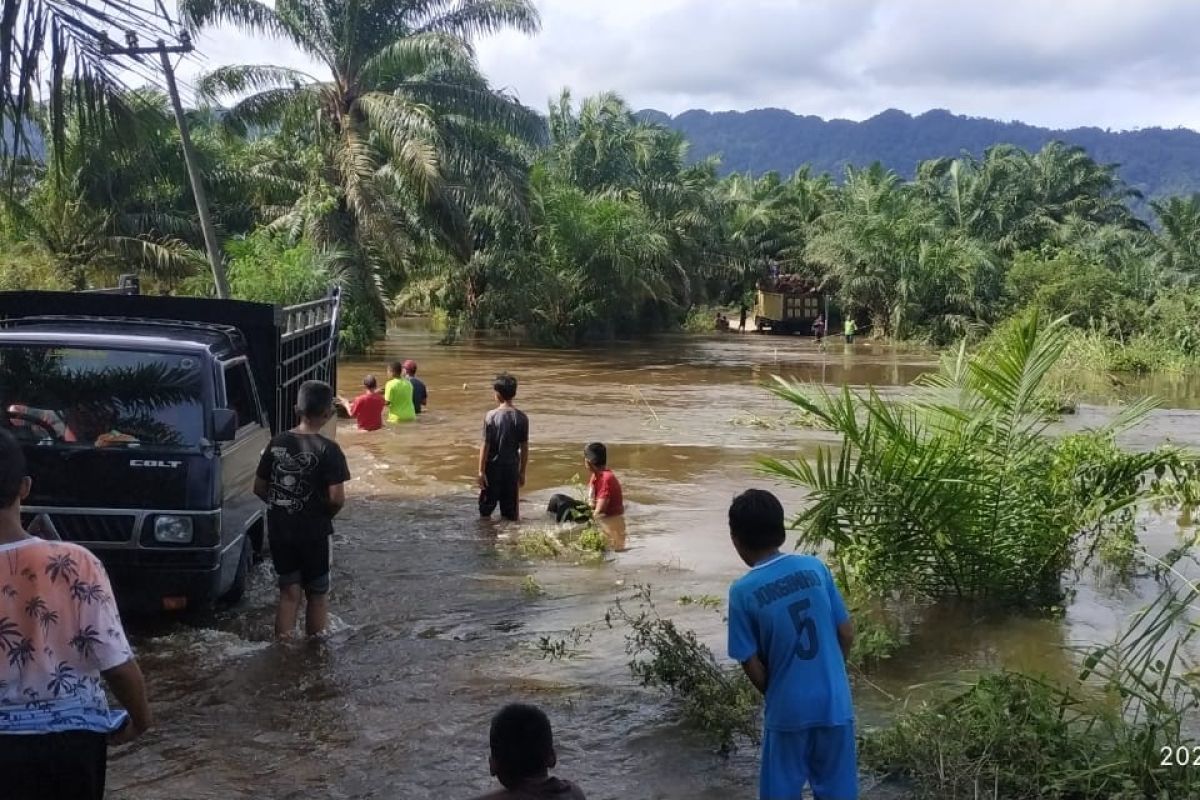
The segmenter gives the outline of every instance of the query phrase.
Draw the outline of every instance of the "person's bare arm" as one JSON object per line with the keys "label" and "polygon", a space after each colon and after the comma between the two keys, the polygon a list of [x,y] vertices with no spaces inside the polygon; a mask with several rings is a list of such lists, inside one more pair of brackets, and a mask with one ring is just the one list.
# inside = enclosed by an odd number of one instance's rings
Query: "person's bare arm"
{"label": "person's bare arm", "polygon": [[486,474],[486,466],[490,455],[488,443],[485,439],[480,446],[478,468],[478,481],[480,489],[486,489],[488,485]]}
{"label": "person's bare arm", "polygon": [[346,498],[344,482],[328,486],[328,509],[331,517],[336,517],[344,507]]}
{"label": "person's bare arm", "polygon": [[265,502],[268,502],[269,492],[269,482],[265,479],[256,476],[253,487],[253,491],[255,495]]}
{"label": "person's bare arm", "polygon": [[526,480],[526,474],[529,455],[529,446],[527,441],[521,445],[521,452],[519,478],[519,486],[524,487]]}
{"label": "person's bare arm", "polygon": [[837,626],[837,636],[840,648],[845,659],[849,658],[853,645],[855,634],[854,626],[852,620],[849,620]]}
{"label": "person's bare arm", "polygon": [[759,656],[755,655],[741,665],[751,682],[759,692],[765,696],[767,689],[768,672],[765,666],[762,662]]}
{"label": "person's bare arm", "polygon": [[126,743],[135,739],[151,727],[152,718],[146,695],[144,678],[136,660],[131,659],[123,664],[103,672],[103,677],[117,699],[130,716],[129,724],[110,737],[110,743],[117,745]]}
{"label": "person's bare arm", "polygon": [[602,497],[596,499],[593,504],[593,512],[595,516],[605,516],[609,503],[609,497]]}

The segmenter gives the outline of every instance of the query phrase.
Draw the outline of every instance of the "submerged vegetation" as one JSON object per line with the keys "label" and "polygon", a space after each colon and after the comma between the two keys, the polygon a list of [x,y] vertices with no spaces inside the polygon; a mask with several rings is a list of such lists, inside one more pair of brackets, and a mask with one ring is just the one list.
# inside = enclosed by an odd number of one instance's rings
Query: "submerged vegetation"
{"label": "submerged vegetation", "polygon": [[923,378],[912,397],[887,402],[878,395],[779,382],[775,392],[841,436],[839,447],[821,446],[813,460],[765,461],[767,472],[808,489],[810,500],[795,522],[801,547],[827,547],[840,579],[852,590],[882,597],[898,591],[922,601],[954,598],[1022,606],[1051,606],[1061,599],[1063,574],[1078,559],[1104,548],[1133,524],[1132,509],[1173,485],[1190,482],[1198,472],[1196,458],[1170,445],[1135,454],[1116,447],[1115,436],[1142,420],[1154,404],[1148,400],[1127,407],[1108,425],[1057,439],[1046,435],[1052,420],[1043,401],[1047,377],[1068,347],[1065,319],[1046,324],[1034,313],[978,354],[969,357],[963,348],[946,360],[940,372]]}
{"label": "submerged vegetation", "polygon": [[1137,617],[1116,643],[1082,652],[1080,672],[1064,685],[1009,671],[988,675],[954,696],[904,713],[891,728],[864,740],[863,760],[875,768],[907,777],[920,798],[975,797],[991,800],[1141,800],[1145,798],[1188,798],[1200,794],[1200,773],[1194,766],[1197,753],[1194,725],[1200,706],[1200,687],[1184,676],[1191,665],[1184,653],[1195,631],[1193,602],[1198,594],[1191,586],[1184,592],[1166,591]]}
{"label": "submerged vegetation", "polygon": [[[664,691],[677,700],[683,720],[693,726],[725,753],[743,739],[756,744],[760,738],[760,696],[740,667],[718,662],[711,650],[691,630],[681,630],[674,621],[659,615],[650,586],[638,586],[630,598],[616,600],[606,617],[606,622],[626,627],[626,651],[632,658],[629,665],[633,677],[644,687]],[[712,602],[698,602],[701,606],[722,613]]]}

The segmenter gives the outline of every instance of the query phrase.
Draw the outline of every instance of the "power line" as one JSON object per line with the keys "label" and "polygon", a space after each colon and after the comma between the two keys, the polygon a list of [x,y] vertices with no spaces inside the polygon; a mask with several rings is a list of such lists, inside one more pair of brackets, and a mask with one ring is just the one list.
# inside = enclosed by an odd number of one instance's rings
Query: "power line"
{"label": "power line", "polygon": [[218,298],[225,299],[229,297],[229,289],[220,247],[210,213],[207,196],[199,169],[182,103],[180,98],[171,56],[178,54],[186,55],[194,50],[190,35],[185,29],[180,33],[178,46],[168,46],[161,37],[153,47],[140,47],[136,32],[126,31],[126,47],[107,46],[104,51],[109,57],[126,56],[137,59],[157,52],[159,56],[170,99],[179,130],[182,148]]}

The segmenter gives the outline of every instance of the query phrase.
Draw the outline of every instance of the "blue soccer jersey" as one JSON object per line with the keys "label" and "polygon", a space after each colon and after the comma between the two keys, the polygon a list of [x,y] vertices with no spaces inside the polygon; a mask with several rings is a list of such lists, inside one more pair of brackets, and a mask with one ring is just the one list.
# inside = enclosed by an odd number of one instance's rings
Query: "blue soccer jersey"
{"label": "blue soccer jersey", "polygon": [[781,554],[755,566],[730,588],[728,655],[741,664],[757,654],[768,670],[765,721],[766,730],[801,730],[816,726],[842,726],[854,720],[846,667],[837,636],[837,627],[850,618],[828,567],[814,556]]}

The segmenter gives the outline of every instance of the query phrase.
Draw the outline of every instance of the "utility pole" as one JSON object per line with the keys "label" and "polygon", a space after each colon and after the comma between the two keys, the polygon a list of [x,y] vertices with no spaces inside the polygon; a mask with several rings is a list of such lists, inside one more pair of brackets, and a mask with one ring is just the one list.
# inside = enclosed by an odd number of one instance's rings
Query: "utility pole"
{"label": "utility pole", "polygon": [[169,46],[160,38],[155,47],[139,48],[136,34],[130,30],[126,34],[127,48],[117,48],[111,45],[105,48],[105,53],[109,55],[137,56],[159,54],[165,76],[167,87],[180,135],[181,145],[198,214],[201,228],[218,298],[226,300],[229,296],[229,289],[224,267],[223,257],[210,214],[209,205],[177,87],[171,55],[192,52],[194,48],[187,30],[181,33],[179,45]]}

